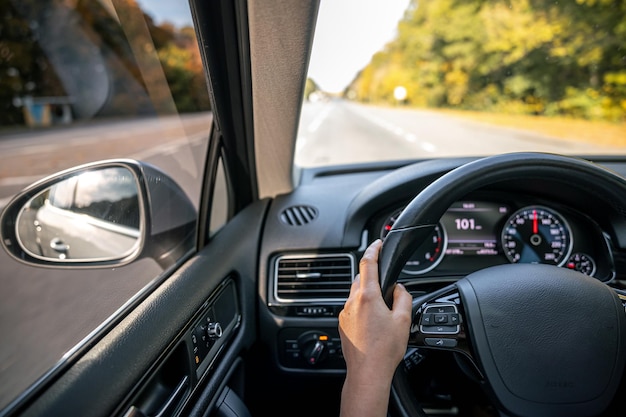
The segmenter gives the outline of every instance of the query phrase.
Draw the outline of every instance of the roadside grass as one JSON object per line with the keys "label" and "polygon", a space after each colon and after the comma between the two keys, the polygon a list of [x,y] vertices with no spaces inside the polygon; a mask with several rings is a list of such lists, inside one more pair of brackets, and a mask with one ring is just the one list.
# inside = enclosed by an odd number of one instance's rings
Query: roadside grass
{"label": "roadside grass", "polygon": [[561,117],[556,117],[521,115],[516,115],[445,109],[428,109],[428,110],[452,116],[493,125],[496,125],[536,132],[541,134],[560,139],[582,141],[594,144],[618,147],[626,146],[626,123],[613,123],[602,121],[594,121]]}

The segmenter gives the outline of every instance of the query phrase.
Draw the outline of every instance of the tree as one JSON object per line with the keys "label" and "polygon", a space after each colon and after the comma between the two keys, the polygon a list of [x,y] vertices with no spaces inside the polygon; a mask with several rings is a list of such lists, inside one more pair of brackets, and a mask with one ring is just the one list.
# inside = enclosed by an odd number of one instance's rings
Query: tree
{"label": "tree", "polygon": [[413,0],[399,24],[396,38],[385,46],[356,77],[351,86],[358,99],[365,102],[390,102],[393,88],[400,83],[408,90],[408,102],[418,106],[452,107],[515,113],[561,115],[622,121],[626,119],[626,60],[623,49],[626,44],[626,2],[619,0],[582,0],[558,2],[543,0]]}

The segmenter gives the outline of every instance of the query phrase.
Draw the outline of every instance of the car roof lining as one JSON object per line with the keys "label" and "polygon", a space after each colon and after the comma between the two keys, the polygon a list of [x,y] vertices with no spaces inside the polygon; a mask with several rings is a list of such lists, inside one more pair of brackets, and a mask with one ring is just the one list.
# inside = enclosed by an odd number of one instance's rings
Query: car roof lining
{"label": "car roof lining", "polygon": [[296,140],[304,90],[319,4],[318,0],[291,1],[283,0],[269,2],[264,0],[248,0],[248,9],[255,147],[255,153],[259,194],[259,198],[270,197],[291,191],[294,185],[293,163]]}

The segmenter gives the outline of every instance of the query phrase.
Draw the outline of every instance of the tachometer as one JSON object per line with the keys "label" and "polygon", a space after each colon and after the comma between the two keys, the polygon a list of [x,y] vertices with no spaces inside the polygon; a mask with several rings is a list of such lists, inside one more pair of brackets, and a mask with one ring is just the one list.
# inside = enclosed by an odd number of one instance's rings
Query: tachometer
{"label": "tachometer", "polygon": [[594,276],[596,270],[596,266],[595,262],[592,257],[584,253],[575,253],[570,256],[565,266],[570,269],[580,272],[589,276]]}
{"label": "tachometer", "polygon": [[503,251],[508,260],[513,263],[541,263],[562,266],[568,258],[572,249],[572,240],[569,226],[563,217],[554,210],[541,206],[530,206],[521,209],[512,214],[505,224],[501,236]]}
{"label": "tachometer", "polygon": [[[445,230],[439,222],[431,234],[409,259],[402,270],[405,274],[414,275],[423,274],[435,268],[441,261],[445,252],[447,244],[447,239]],[[387,234],[391,229],[394,223],[402,210],[398,210],[386,219],[381,230],[381,238],[384,239]]]}

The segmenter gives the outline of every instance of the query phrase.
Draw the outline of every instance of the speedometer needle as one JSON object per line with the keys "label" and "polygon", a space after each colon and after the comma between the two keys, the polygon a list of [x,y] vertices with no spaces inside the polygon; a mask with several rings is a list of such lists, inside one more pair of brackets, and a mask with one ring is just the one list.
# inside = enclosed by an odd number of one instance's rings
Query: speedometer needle
{"label": "speedometer needle", "polygon": [[535,210],[533,210],[533,233],[536,234],[538,233],[538,228],[537,211]]}

